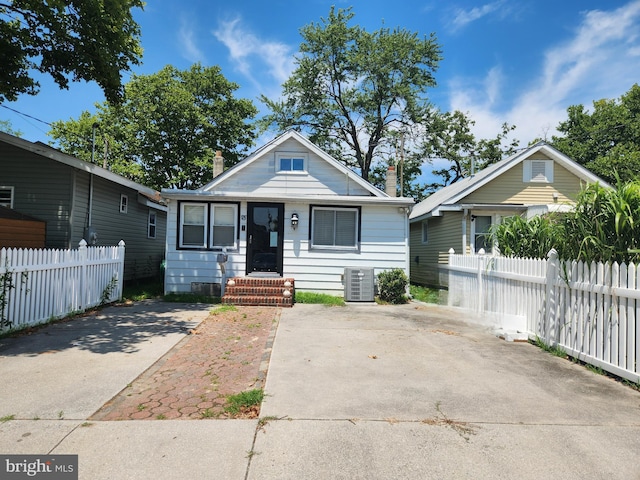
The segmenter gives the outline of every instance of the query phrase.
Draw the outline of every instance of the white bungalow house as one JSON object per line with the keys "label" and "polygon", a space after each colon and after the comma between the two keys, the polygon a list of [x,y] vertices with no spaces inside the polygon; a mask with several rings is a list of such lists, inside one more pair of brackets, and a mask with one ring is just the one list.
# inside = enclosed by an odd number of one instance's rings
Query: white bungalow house
{"label": "white bungalow house", "polygon": [[[233,167],[215,177],[216,169],[222,172],[220,155],[214,161],[214,180],[197,190],[164,189],[162,195],[169,203],[166,255],[165,292],[206,292],[216,295],[221,287],[227,297],[241,293],[238,286],[247,283],[257,284],[263,291],[273,287],[281,297],[286,281],[301,290],[347,296],[347,300],[373,301],[373,279],[383,270],[400,268],[409,276],[409,230],[408,215],[413,199],[394,197],[376,188],[295,131],[288,131],[262,147]],[[278,303],[254,298],[255,302],[234,298],[228,303]],[[222,253],[227,254],[227,263],[218,262]],[[290,288],[285,296],[294,295]],[[245,290],[251,297],[257,294]]]}

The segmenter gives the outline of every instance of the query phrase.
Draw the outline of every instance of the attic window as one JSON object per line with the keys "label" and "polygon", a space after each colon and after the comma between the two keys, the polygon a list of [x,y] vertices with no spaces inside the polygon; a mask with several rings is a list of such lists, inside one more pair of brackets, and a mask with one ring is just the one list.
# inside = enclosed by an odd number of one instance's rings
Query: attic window
{"label": "attic window", "polygon": [[523,161],[523,182],[528,183],[532,182],[543,183],[553,183],[553,170],[554,162],[551,160],[540,160],[533,159]]}
{"label": "attic window", "polygon": [[306,155],[285,153],[276,154],[276,171],[279,173],[305,173],[307,169],[307,160]]}

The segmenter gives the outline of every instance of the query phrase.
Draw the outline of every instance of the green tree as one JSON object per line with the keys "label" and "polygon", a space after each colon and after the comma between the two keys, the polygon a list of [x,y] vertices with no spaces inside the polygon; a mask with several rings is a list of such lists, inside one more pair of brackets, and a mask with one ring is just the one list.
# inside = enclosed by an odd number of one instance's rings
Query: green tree
{"label": "green tree", "polygon": [[23,136],[22,135],[22,132],[18,130],[14,130],[12,124],[9,120],[0,120],[0,131],[19,137]]}
{"label": "green tree", "polygon": [[640,86],[634,84],[629,91],[618,100],[610,100],[604,99],[593,102],[593,111],[589,112],[583,105],[572,105],[567,110],[567,120],[561,122],[557,128],[562,135],[552,136],[552,145],[610,183],[615,183],[618,178],[624,182],[636,179],[640,176]]}
{"label": "green tree", "polygon": [[78,120],[54,122],[50,134],[64,151],[86,160],[91,160],[93,125],[97,123],[94,161],[101,165],[106,163],[113,171],[155,188],[198,188],[212,179],[212,161],[216,150],[221,150],[228,166],[236,163],[256,137],[250,121],[258,111],[250,100],[234,98],[233,93],[239,86],[223,77],[219,67],[205,67],[197,64],[184,72],[168,65],[153,75],[135,75],[125,86],[125,96],[122,104],[114,105],[107,102],[98,105],[95,116],[84,111]]}
{"label": "green tree", "polygon": [[0,3],[0,103],[6,100],[13,101],[22,93],[34,95],[38,92],[39,84],[32,76],[33,71],[49,74],[61,88],[68,88],[69,81],[95,81],[101,86],[108,101],[118,101],[122,93],[121,72],[129,70],[131,65],[138,65],[142,54],[139,25],[132,19],[131,8],[143,8],[143,0],[56,0],[52,1],[32,0],[7,0]]}
{"label": "green tree", "polygon": [[363,179],[368,179],[374,159],[379,159],[378,152],[384,145],[389,145],[389,135],[392,130],[400,130],[402,125],[419,122],[429,107],[426,95],[427,89],[436,85],[434,73],[441,58],[441,51],[434,34],[421,39],[417,34],[398,28],[391,30],[385,27],[370,33],[358,26],[349,26],[349,22],[354,16],[350,8],[337,10],[332,6],[328,17],[320,23],[313,23],[300,29],[303,40],[296,61],[297,66],[291,76],[283,85],[283,99],[275,102],[262,95],[261,99],[272,112],[261,121],[264,128],[274,125],[281,129],[294,128],[308,132],[311,140],[347,165],[358,170]]}
{"label": "green tree", "polygon": [[501,132],[492,139],[477,139],[471,130],[475,122],[462,112],[454,111],[434,115],[430,123],[431,127],[430,131],[425,134],[419,149],[419,157],[426,161],[444,160],[448,163],[443,167],[435,170],[431,173],[441,179],[425,186],[425,192],[432,192],[440,188],[456,182],[500,160],[505,156],[514,153],[519,143],[516,139],[508,141],[508,134],[516,128],[504,123]]}

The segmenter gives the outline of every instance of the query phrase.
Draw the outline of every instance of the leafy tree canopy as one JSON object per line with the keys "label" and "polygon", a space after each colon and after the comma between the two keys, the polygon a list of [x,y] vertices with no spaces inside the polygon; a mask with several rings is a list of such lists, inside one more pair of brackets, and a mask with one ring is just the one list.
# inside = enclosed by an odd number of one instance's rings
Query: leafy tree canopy
{"label": "leafy tree canopy", "polygon": [[[399,141],[397,133],[392,139],[395,145],[402,144],[400,148],[401,154],[390,155],[387,164],[398,163],[399,175],[398,181],[402,183],[402,194],[413,198],[418,202],[440,188],[456,182],[515,152],[519,142],[507,138],[516,127],[503,123],[501,132],[491,139],[479,139],[471,132],[474,122],[461,111],[443,112],[432,110],[426,114],[421,123],[406,131]],[[373,170],[372,183],[380,188],[384,186],[386,165],[377,165]],[[425,166],[437,164],[437,168],[431,172],[434,181],[421,185],[418,180]]]}
{"label": "leafy tree canopy", "polygon": [[332,6],[328,17],[320,23],[313,23],[300,29],[303,40],[296,60],[297,66],[291,76],[283,85],[283,100],[276,101],[260,97],[272,112],[261,121],[264,128],[274,125],[283,130],[290,128],[307,131],[312,141],[349,166],[357,169],[363,178],[368,179],[373,162],[380,148],[389,144],[390,132],[406,123],[419,122],[428,108],[427,89],[436,85],[434,73],[441,58],[441,51],[434,34],[423,38],[407,30],[383,28],[371,33],[358,26],[350,26],[349,22],[354,16],[350,8],[337,10]]}
{"label": "leafy tree canopy", "polygon": [[[182,72],[169,65],[153,75],[134,75],[125,88],[124,101],[118,106],[107,102],[97,105],[96,115],[85,112],[76,120],[55,122],[50,133],[64,151],[85,160],[108,166],[111,170],[154,188],[198,188],[212,179],[212,161],[216,150],[221,150],[227,165],[235,164],[254,142],[255,133],[249,121],[258,113],[251,100],[233,98],[233,92],[239,87],[222,76],[219,66],[205,68],[197,64]],[[96,150],[92,154],[92,132],[96,135]]]}
{"label": "leafy tree canopy", "polygon": [[0,99],[0,103],[6,100],[13,101],[21,94],[36,94],[40,84],[31,76],[34,70],[51,75],[55,82],[62,88],[68,88],[69,80],[97,81],[109,101],[118,101],[122,94],[121,71],[130,69],[130,65],[138,64],[142,53],[139,38],[141,30],[130,14],[133,7],[142,8],[144,3],[140,0],[0,0]]}
{"label": "leafy tree canopy", "polygon": [[0,131],[19,137],[23,136],[22,135],[22,132],[18,130],[13,129],[12,123],[8,120],[0,120]]}
{"label": "leafy tree canopy", "polygon": [[629,91],[618,100],[610,100],[604,99],[593,102],[593,111],[589,112],[583,105],[572,105],[567,110],[568,118],[556,128],[562,135],[552,137],[552,144],[561,151],[598,175],[609,183],[624,182],[638,179],[640,175],[640,86],[634,84]]}

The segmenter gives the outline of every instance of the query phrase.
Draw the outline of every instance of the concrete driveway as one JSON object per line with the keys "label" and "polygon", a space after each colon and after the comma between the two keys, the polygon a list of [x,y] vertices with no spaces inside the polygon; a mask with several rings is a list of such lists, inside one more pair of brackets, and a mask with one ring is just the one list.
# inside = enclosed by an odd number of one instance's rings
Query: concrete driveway
{"label": "concrete driveway", "polygon": [[256,438],[248,479],[299,478],[413,478],[428,479],[489,478],[640,479],[640,393],[568,361],[553,356],[529,344],[505,342],[480,327],[464,324],[461,310],[413,305],[399,306],[353,305],[343,308],[298,305],[282,314],[271,360],[261,416],[274,418]]}
{"label": "concrete driveway", "polygon": [[152,302],[129,307],[108,307],[95,316],[49,327],[30,336],[0,341],[0,417],[11,415],[16,419],[0,423],[0,453],[78,454],[80,479],[208,478],[235,479],[461,479],[496,478],[513,479],[640,479],[640,392],[528,345],[504,342],[482,328],[464,323],[463,311],[412,304],[403,306],[351,305],[343,308],[298,304],[282,311],[271,357],[260,420],[182,420],[86,422],[86,418],[171,349],[180,345],[187,331],[206,317],[208,308]]}

